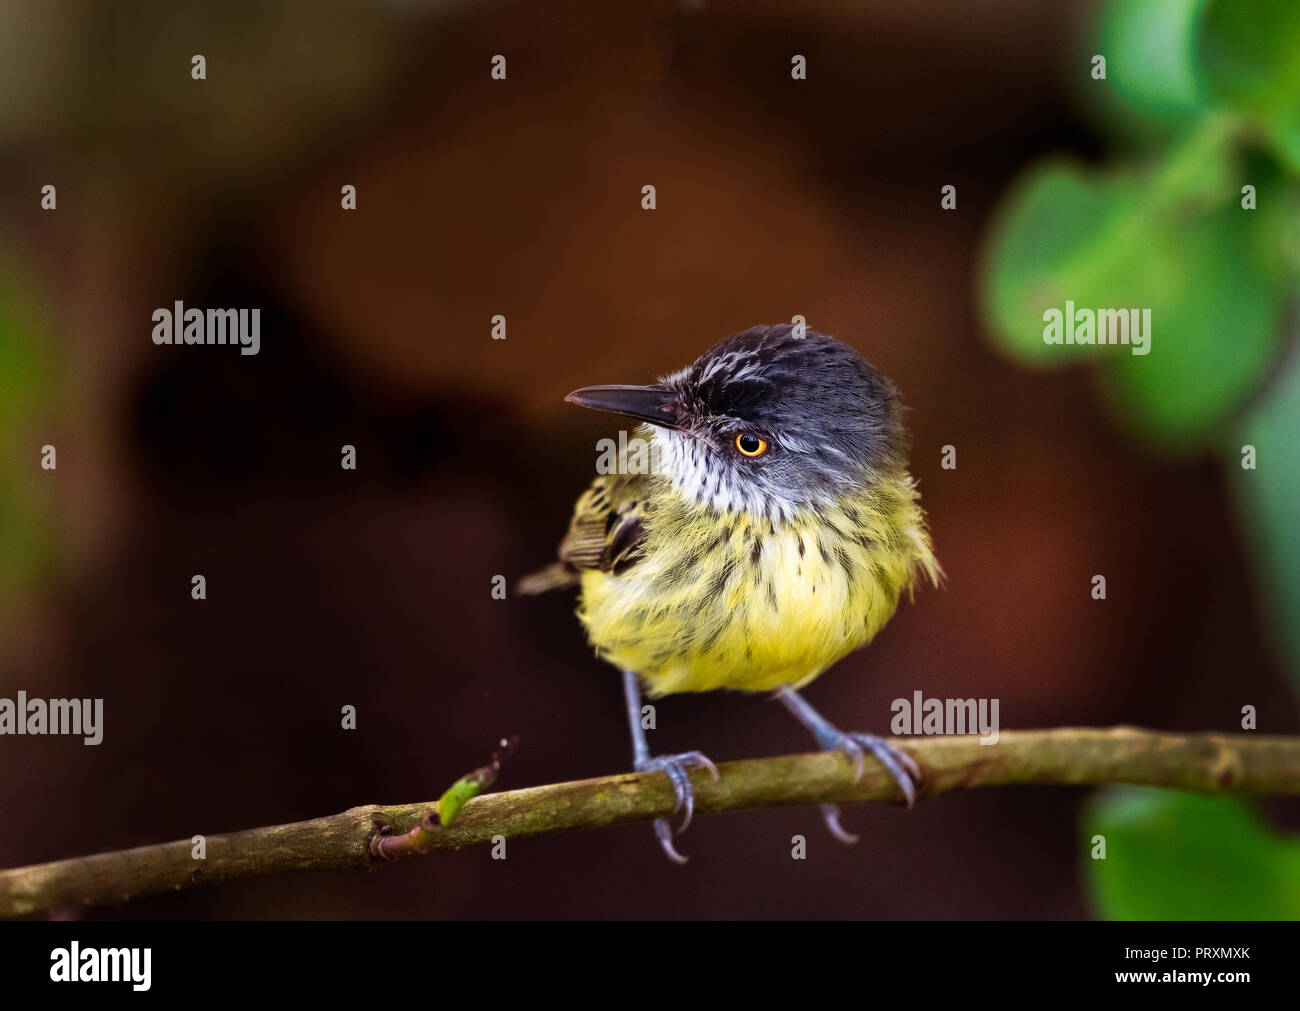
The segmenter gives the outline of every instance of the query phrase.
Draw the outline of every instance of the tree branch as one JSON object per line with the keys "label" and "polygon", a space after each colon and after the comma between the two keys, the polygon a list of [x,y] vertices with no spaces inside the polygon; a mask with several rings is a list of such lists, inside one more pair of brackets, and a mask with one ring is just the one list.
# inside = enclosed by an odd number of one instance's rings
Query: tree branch
{"label": "tree branch", "polygon": [[[65,907],[115,902],[226,881],[301,871],[381,868],[394,860],[489,842],[496,836],[512,838],[646,820],[671,814],[674,800],[667,776],[657,773],[625,774],[483,795],[469,801],[453,825],[440,825],[436,803],[362,806],[324,818],[206,837],[206,859],[192,859],[192,842],[185,840],[0,871],[0,918],[54,911]],[[1205,792],[1300,793],[1300,738],[1215,734],[1177,735],[1118,727],[1003,732],[996,745],[984,746],[974,736],[894,739],[920,763],[926,776],[919,796],[930,797],[956,789],[1021,784],[1093,785],[1107,783],[1140,784]],[[697,813],[832,802],[900,801],[898,788],[878,764],[868,760],[862,780],[854,784],[850,762],[840,753],[817,753],[719,764],[720,780],[716,783],[704,772],[692,772]]]}

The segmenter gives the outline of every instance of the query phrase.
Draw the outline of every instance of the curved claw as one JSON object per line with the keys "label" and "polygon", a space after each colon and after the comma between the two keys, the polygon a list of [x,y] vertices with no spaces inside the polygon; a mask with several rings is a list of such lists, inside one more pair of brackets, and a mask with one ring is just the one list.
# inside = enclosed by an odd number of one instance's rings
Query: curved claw
{"label": "curved claw", "polygon": [[840,809],[838,805],[830,803],[823,803],[820,807],[824,822],[832,835],[839,841],[847,845],[855,845],[859,840],[859,836],[849,832],[843,828],[839,820],[840,816]]}
{"label": "curved claw", "polygon": [[866,733],[844,734],[845,739],[851,743],[853,747],[844,746],[855,758],[858,778],[860,777],[863,750],[869,751],[884,765],[902,791],[907,809],[914,807],[917,794],[917,787],[923,779],[922,771],[915,761],[903,751],[882,738]]}
{"label": "curved claw", "polygon": [[667,775],[673,788],[675,797],[675,804],[672,813],[677,814],[686,805],[686,817],[688,821],[693,810],[693,792],[684,768],[676,762],[668,762],[661,765],[660,769]]}
{"label": "curved claw", "polygon": [[709,772],[714,782],[720,781],[720,775],[716,766],[708,757],[701,752],[697,751],[691,751],[680,757],[689,764],[702,766]]}
{"label": "curved claw", "polygon": [[[898,786],[909,809],[914,806],[918,789],[923,779],[923,772],[917,763],[907,754],[883,738],[864,733],[847,733],[839,730],[822,716],[793,688],[783,688],[776,695],[783,704],[813,735],[823,750],[842,750],[853,764],[856,783],[864,772],[864,756],[868,751],[882,764]],[[822,813],[829,830],[841,841],[857,841],[839,825],[839,810],[834,804],[822,804]]]}
{"label": "curved claw", "polygon": [[[673,788],[676,802],[672,814],[684,810],[684,817],[677,831],[680,835],[688,827],[693,817],[694,805],[693,790],[686,769],[690,766],[699,766],[705,768],[716,782],[719,778],[719,773],[713,762],[700,751],[692,751],[679,754],[655,757],[636,763],[636,769],[641,772],[662,771],[667,775]],[[663,830],[667,830],[667,821],[659,818],[656,822],[656,831],[670,858],[677,862],[686,862],[670,845],[664,843]],[[661,831],[660,822],[665,827]]]}
{"label": "curved claw", "polygon": [[904,767],[913,781],[918,785],[923,781],[924,776],[920,766],[907,752],[896,746],[889,744],[881,739],[877,739],[888,748],[895,757]]}
{"label": "curved claw", "polygon": [[667,819],[660,818],[654,820],[654,830],[663,851],[670,860],[679,865],[685,864],[689,858],[676,850],[673,843],[673,832]]}

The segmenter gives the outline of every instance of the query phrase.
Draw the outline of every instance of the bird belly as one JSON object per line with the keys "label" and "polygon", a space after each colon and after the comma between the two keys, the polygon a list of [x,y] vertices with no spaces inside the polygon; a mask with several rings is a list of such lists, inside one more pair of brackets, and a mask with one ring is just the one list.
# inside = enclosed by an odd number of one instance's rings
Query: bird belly
{"label": "bird belly", "polygon": [[622,575],[590,570],[583,574],[579,616],[598,655],[621,668],[639,672],[653,694],[706,691],[722,688],[755,692],[805,684],[850,651],[867,643],[894,612],[900,591],[909,579],[910,559],[869,536],[819,521],[773,528],[767,520],[733,517],[717,519],[718,527],[674,524],[675,538],[656,544],[651,537],[642,560]]}

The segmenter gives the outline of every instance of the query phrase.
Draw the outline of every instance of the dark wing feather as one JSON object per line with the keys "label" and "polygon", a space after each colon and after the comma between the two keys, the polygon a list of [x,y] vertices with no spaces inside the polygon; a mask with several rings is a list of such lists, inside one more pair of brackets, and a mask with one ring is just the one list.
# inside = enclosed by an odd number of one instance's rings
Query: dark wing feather
{"label": "dark wing feather", "polygon": [[639,559],[644,536],[644,522],[649,489],[646,477],[641,475],[617,474],[599,476],[577,502],[569,529],[558,550],[559,561],[522,579],[517,588],[519,593],[532,594],[578,584],[582,570],[591,569],[622,574]]}

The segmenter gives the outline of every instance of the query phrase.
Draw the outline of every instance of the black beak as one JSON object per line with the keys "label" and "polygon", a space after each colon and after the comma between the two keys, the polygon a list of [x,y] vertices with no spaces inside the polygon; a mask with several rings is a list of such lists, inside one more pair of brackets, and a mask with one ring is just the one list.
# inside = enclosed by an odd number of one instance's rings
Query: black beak
{"label": "black beak", "polygon": [[566,401],[595,410],[616,414],[646,422],[663,428],[678,429],[682,428],[682,405],[678,395],[664,386],[656,385],[644,386],[610,385],[585,387],[572,392],[565,397]]}

